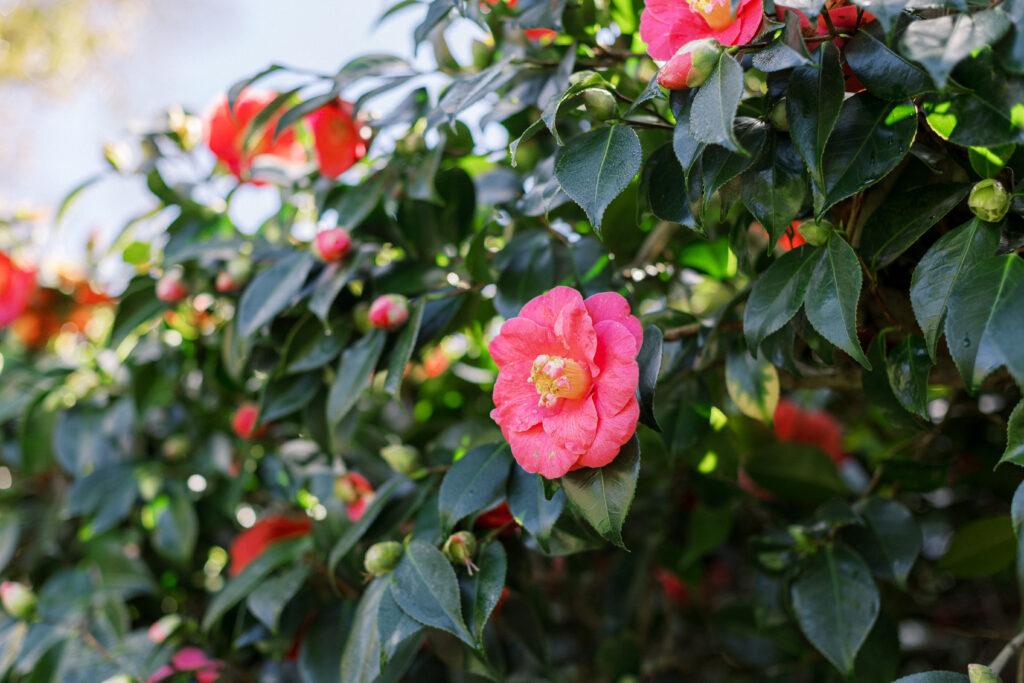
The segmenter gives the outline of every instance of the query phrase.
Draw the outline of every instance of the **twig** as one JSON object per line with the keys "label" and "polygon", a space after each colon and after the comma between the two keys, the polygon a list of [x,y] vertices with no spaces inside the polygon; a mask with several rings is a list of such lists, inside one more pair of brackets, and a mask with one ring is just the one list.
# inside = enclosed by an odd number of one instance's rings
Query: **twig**
{"label": "twig", "polygon": [[988,666],[998,676],[1006,664],[1024,645],[1024,632],[1019,632],[1013,639],[1008,642]]}
{"label": "twig", "polygon": [[[663,341],[674,341],[698,334],[704,327],[701,323],[696,322],[674,328],[670,328],[663,333]],[[727,331],[742,330],[742,322],[737,321],[723,323],[718,326],[718,330]]]}
{"label": "twig", "polygon": [[620,119],[620,122],[636,127],[665,130],[675,131],[675,126],[666,123],[656,122],[647,122],[630,119]]}
{"label": "twig", "polygon": [[871,291],[876,300],[879,304],[890,326],[894,327],[902,333],[903,331],[902,327],[895,319],[881,295],[876,280],[865,262],[859,252],[857,252],[857,257],[868,280]]}
{"label": "twig", "polygon": [[500,527],[492,530],[482,538],[481,544],[486,544],[497,538],[501,533],[518,524],[513,520],[506,523]]}

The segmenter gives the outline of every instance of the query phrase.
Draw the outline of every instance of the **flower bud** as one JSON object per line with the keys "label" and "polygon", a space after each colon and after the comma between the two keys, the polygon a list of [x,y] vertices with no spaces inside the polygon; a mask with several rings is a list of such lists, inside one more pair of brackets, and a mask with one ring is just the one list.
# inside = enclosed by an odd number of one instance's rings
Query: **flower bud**
{"label": "flower bud", "polygon": [[443,553],[453,564],[470,565],[477,548],[477,542],[475,536],[471,532],[465,531],[461,531],[453,534],[447,539],[442,549]]}
{"label": "flower bud", "polygon": [[218,271],[215,281],[215,289],[220,293],[227,293],[235,290],[238,288],[239,284],[226,270]]}
{"label": "flower bud", "polygon": [[773,107],[769,116],[770,123],[778,130],[785,132],[790,131],[786,109],[785,101],[778,101]]}
{"label": "flower bud", "polygon": [[258,423],[259,413],[259,409],[258,405],[252,402],[247,402],[240,405],[236,410],[232,418],[232,428],[236,435],[244,439],[250,439],[257,438],[262,434],[262,429],[257,430],[256,427]]}
{"label": "flower bud", "polygon": [[154,622],[149,628],[147,634],[150,641],[158,644],[164,642],[178,627],[182,622],[181,616],[173,614],[169,614]]}
{"label": "flower bud", "polygon": [[821,246],[826,244],[834,231],[834,227],[830,222],[823,220],[821,221],[809,220],[799,224],[799,232],[806,242],[814,246]]}
{"label": "flower bud", "polygon": [[658,78],[658,83],[669,90],[679,90],[697,87],[701,85],[709,78],[717,63],[721,52],[721,47],[715,39],[708,38],[688,42],[682,46],[672,58],[661,68]]}
{"label": "flower bud", "polygon": [[619,118],[619,109],[614,96],[608,90],[601,88],[587,88],[582,95],[583,101],[588,113],[596,119],[602,121]]}
{"label": "flower bud", "polygon": [[333,262],[342,260],[347,256],[351,248],[351,239],[347,231],[341,228],[331,228],[318,233],[314,240],[313,251],[323,262]]}
{"label": "flower bud", "polygon": [[382,458],[397,472],[408,475],[412,474],[420,469],[420,455],[416,448],[408,445],[390,445],[381,449],[380,453]]}
{"label": "flower bud", "polygon": [[481,70],[485,69],[493,63],[495,49],[493,43],[489,44],[479,40],[473,40],[471,49],[474,65],[477,69]]}
{"label": "flower bud", "polygon": [[129,171],[129,167],[132,155],[131,150],[125,142],[121,141],[106,143],[103,147],[104,158],[116,171],[120,172]]}
{"label": "flower bud", "polygon": [[394,541],[378,542],[371,546],[367,551],[364,558],[364,566],[367,572],[373,576],[380,576],[394,570],[401,558],[405,548],[401,543]]}
{"label": "flower bud", "polygon": [[30,588],[21,583],[9,581],[5,581],[0,584],[0,603],[8,614],[18,619],[27,619],[34,613],[36,605],[36,597]]}
{"label": "flower bud", "polygon": [[975,184],[970,192],[968,203],[971,210],[976,216],[987,222],[996,222],[1002,219],[1008,211],[1012,199],[999,181],[992,179],[985,179]]}
{"label": "flower bud", "polygon": [[970,683],[1001,683],[1001,679],[994,673],[992,669],[987,666],[980,664],[968,664],[968,673]]}
{"label": "flower bud", "polygon": [[166,439],[162,445],[162,451],[165,458],[171,461],[176,461],[184,459],[187,456],[189,447],[189,441],[187,437],[180,434],[176,434]]}
{"label": "flower bud", "polygon": [[177,271],[170,271],[166,273],[157,281],[155,289],[157,299],[166,303],[178,303],[188,295],[188,291],[183,283],[181,274]]}
{"label": "flower bud", "polygon": [[408,300],[405,296],[394,294],[389,294],[377,298],[370,307],[368,316],[371,325],[376,328],[392,331],[402,326],[408,318],[409,314]]}

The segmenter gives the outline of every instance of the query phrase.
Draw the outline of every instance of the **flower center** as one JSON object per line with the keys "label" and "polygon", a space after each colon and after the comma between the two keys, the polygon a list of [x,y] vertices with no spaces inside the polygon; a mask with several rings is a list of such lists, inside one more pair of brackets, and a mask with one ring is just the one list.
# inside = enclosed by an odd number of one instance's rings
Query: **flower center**
{"label": "flower center", "polygon": [[533,364],[529,381],[533,383],[540,397],[537,405],[550,408],[559,398],[578,399],[586,395],[591,385],[591,375],[578,363],[574,360],[557,356],[542,355],[537,356]]}
{"label": "flower center", "polygon": [[691,9],[701,15],[705,20],[710,28],[716,31],[722,30],[730,25],[733,21],[730,0],[688,0]]}

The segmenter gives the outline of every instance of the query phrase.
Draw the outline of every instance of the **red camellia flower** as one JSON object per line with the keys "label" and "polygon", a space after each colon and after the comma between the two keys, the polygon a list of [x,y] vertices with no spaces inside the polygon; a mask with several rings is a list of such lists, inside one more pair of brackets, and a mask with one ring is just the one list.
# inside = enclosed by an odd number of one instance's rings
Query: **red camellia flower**
{"label": "red camellia flower", "polygon": [[306,119],[313,131],[315,149],[321,174],[332,178],[341,175],[366,154],[367,150],[366,142],[361,135],[359,122],[353,118],[354,105],[340,98],[308,115]]}
{"label": "red camellia flower", "polygon": [[785,251],[789,251],[807,243],[806,240],[800,232],[799,227],[802,221],[797,220],[792,222],[778,242],[778,246]]}
{"label": "red camellia flower", "polygon": [[240,405],[236,410],[232,418],[232,429],[240,438],[249,439],[259,438],[266,430],[266,425],[262,426],[258,429],[255,429],[258,422],[259,414],[259,409],[258,405],[252,402],[247,402]]}
{"label": "red camellia flower", "polygon": [[34,270],[20,267],[10,259],[7,254],[0,252],[0,330],[18,318],[28,305],[29,300],[36,284],[36,280]]}
{"label": "red camellia flower", "polygon": [[175,676],[180,673],[191,673],[199,683],[214,683],[219,680],[220,672],[224,665],[223,661],[209,659],[205,653],[197,647],[183,647],[173,657],[170,664],[161,668],[148,678],[148,683],[156,683]]}
{"label": "red camellia flower", "polygon": [[180,273],[175,271],[171,271],[164,274],[157,282],[155,288],[155,292],[157,299],[166,303],[177,303],[184,299],[189,294],[187,289],[184,285]]}
{"label": "red camellia flower", "polygon": [[371,326],[390,331],[400,328],[407,320],[409,315],[408,299],[401,295],[391,294],[378,297],[370,307],[368,315]]}
{"label": "red camellia flower", "polygon": [[340,261],[346,257],[350,251],[352,242],[348,232],[341,228],[332,228],[319,232],[314,239],[314,251],[319,258],[326,262]]}
{"label": "red camellia flower", "polygon": [[354,522],[359,520],[365,512],[366,508],[375,496],[375,492],[369,481],[361,474],[354,472],[350,472],[335,479],[334,494],[346,504],[346,511],[350,521]]}
{"label": "red camellia flower", "polygon": [[723,45],[741,45],[750,41],[757,33],[762,23],[763,13],[761,0],[740,0],[735,15],[731,12],[731,0],[647,0],[646,7],[641,16],[640,31],[641,36],[648,46],[648,52],[654,59],[669,60],[689,41],[705,38],[713,38]]}
{"label": "red camellia flower", "polygon": [[655,567],[654,573],[655,578],[661,586],[663,591],[670,602],[680,605],[689,603],[690,595],[688,586],[678,575],[664,567]]}
{"label": "red camellia flower", "polygon": [[228,168],[232,174],[244,181],[249,179],[252,164],[256,157],[267,155],[277,158],[286,163],[299,164],[306,162],[306,151],[296,138],[295,131],[289,127],[274,139],[274,131],[283,111],[278,112],[266,123],[263,134],[251,139],[249,147],[245,147],[246,136],[251,122],[279,93],[247,88],[237,98],[233,111],[228,107],[227,95],[222,95],[212,103],[203,116],[203,128],[204,138],[209,148]]}
{"label": "red camellia flower", "polygon": [[514,458],[528,472],[537,472],[550,480],[580,467],[601,467],[611,462],[634,433],[640,410],[635,395],[639,373],[636,357],[642,342],[642,328],[623,297],[613,292],[597,294],[585,300],[575,289],[560,286],[526,304],[518,317],[508,320],[488,348],[500,371],[493,392],[495,407],[491,415],[510,444]]}
{"label": "red camellia flower", "polygon": [[778,403],[773,419],[774,432],[779,441],[802,443],[817,447],[828,455],[836,465],[841,464],[847,457],[842,447],[842,428],[836,419],[827,412],[816,410],[808,410],[789,400],[782,398]]}
{"label": "red camellia flower", "polygon": [[279,541],[304,536],[310,534],[312,523],[307,517],[292,517],[275,515],[263,518],[250,528],[243,531],[236,536],[229,549],[229,576],[236,576],[272,544]]}
{"label": "red camellia flower", "polygon": [[[478,515],[476,519],[476,526],[480,528],[489,530],[498,529],[510,524],[517,524],[515,519],[511,512],[507,502],[504,502],[499,505]],[[515,526],[511,526],[502,533],[502,535],[509,535],[515,533]]]}

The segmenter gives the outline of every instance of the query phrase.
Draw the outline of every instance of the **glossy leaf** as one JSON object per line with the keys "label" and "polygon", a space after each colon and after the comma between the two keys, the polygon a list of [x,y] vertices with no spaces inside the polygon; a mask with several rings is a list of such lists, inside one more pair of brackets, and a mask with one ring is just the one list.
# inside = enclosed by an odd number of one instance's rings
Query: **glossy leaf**
{"label": "glossy leaf", "polygon": [[794,581],[791,591],[794,612],[801,630],[811,643],[844,675],[852,674],[855,657],[877,618],[880,607],[880,597],[869,568],[861,557],[842,545],[828,545],[816,555],[811,566]]}
{"label": "glossy leaf", "polygon": [[379,603],[377,619],[378,634],[384,658],[389,660],[404,640],[419,632],[424,628],[422,624],[411,617],[403,611],[395,600],[391,591],[391,586],[389,582],[382,595]]}
{"label": "glossy leaf", "polygon": [[672,147],[685,175],[688,175],[695,160],[699,158],[706,145],[693,137],[690,130],[690,119],[692,111],[694,91],[690,90],[683,91],[673,91],[670,96],[670,103],[677,122],[674,128],[673,134]]}
{"label": "glossy leaf", "polygon": [[807,179],[806,168],[789,137],[769,133],[769,142],[763,146],[759,157],[741,178],[740,187],[744,204],[770,235],[769,249],[773,248],[793,221],[798,217],[807,197]]}
{"label": "glossy leaf", "polygon": [[507,500],[511,514],[521,525],[544,546],[566,503],[566,495],[562,489],[556,490],[549,500],[545,495],[544,485],[540,475],[527,472],[520,467],[513,467],[508,483]]}
{"label": "glossy leaf", "polygon": [[940,137],[958,145],[988,147],[1006,144],[1024,144],[1024,123],[1021,106],[1024,101],[1024,78],[999,76],[990,53],[983,51],[978,55],[962,62],[957,69],[957,79],[966,89],[942,94],[926,95],[922,101],[921,108],[929,125]]}
{"label": "glossy leaf", "polygon": [[801,503],[821,503],[834,497],[849,494],[849,489],[839,477],[835,466],[825,453],[814,447],[793,443],[777,443],[756,448],[743,466],[746,473],[757,485],[783,500]]}
{"label": "glossy leaf", "polygon": [[303,585],[311,570],[309,565],[300,564],[290,568],[278,575],[265,580],[247,597],[247,605],[250,611],[265,625],[272,631],[276,631],[282,611]]}
{"label": "glossy leaf", "polygon": [[1020,343],[1021,323],[1024,318],[1024,287],[1020,273],[1023,265],[1018,257],[1008,262],[1014,274],[1010,279],[1016,282],[1009,290],[1004,291],[992,313],[990,328],[990,337],[993,345],[1000,356],[1007,369],[1019,385],[1024,385],[1024,349]]}
{"label": "glossy leaf", "polygon": [[259,414],[260,422],[265,424],[298,411],[309,404],[322,382],[321,372],[315,371],[298,375],[287,376],[271,382],[266,388],[262,409]]}
{"label": "glossy leaf", "polygon": [[805,303],[806,316],[815,329],[830,342],[844,351],[867,369],[872,368],[862,350],[857,335],[857,310],[862,281],[861,267],[855,251],[840,237],[833,232],[827,245],[819,249],[820,255],[809,282]]}
{"label": "glossy leaf", "polygon": [[350,632],[348,626],[354,617],[351,603],[334,602],[323,608],[314,618],[300,645],[298,657],[298,669],[304,683],[325,683],[336,680],[340,670],[343,648],[339,646],[337,634]]}
{"label": "glossy leaf", "polygon": [[864,85],[868,92],[879,98],[892,101],[903,101],[936,89],[935,84],[925,72],[888,47],[884,42],[874,37],[870,30],[861,30],[845,45],[844,54],[851,71]]}
{"label": "glossy leaf", "polygon": [[333,574],[338,564],[365,534],[376,520],[389,502],[391,497],[403,480],[399,477],[394,477],[386,482],[376,490],[373,499],[363,512],[359,519],[352,524],[342,535],[335,544],[329,555],[327,565],[329,573]]}
{"label": "glossy leaf", "polygon": [[380,660],[381,646],[378,629],[378,612],[382,597],[389,588],[389,577],[378,577],[372,581],[363,593],[357,608],[342,652],[340,664],[340,680],[355,683],[373,683],[380,673]]}
{"label": "glossy leaf", "polygon": [[1024,399],[1013,410],[1008,420],[1007,427],[1007,444],[999,463],[1010,462],[1024,467]]}
{"label": "glossy leaf", "polygon": [[402,610],[421,623],[449,632],[470,646],[475,646],[475,641],[464,624],[457,581],[452,565],[439,550],[432,546],[417,540],[412,540],[407,545],[401,560],[391,576],[391,594]]}
{"label": "glossy leaf", "polygon": [[141,325],[153,319],[167,306],[155,297],[155,280],[149,277],[141,277],[132,278],[119,301],[112,328],[109,342],[112,348],[116,348],[132,333]]}
{"label": "glossy leaf", "polygon": [[958,529],[946,553],[937,563],[936,568],[962,578],[978,578],[995,574],[1010,565],[1016,556],[1017,544],[1010,516],[1000,516],[975,520]]}
{"label": "glossy leaf", "polygon": [[716,144],[732,151],[739,151],[740,147],[733,131],[733,124],[740,100],[743,95],[743,70],[733,57],[726,52],[722,52],[714,71],[705,83],[699,89],[693,99],[689,117],[689,132],[694,140],[708,144]]}
{"label": "glossy leaf", "polygon": [[887,362],[887,372],[894,396],[906,410],[924,419],[928,419],[927,404],[927,393],[928,379],[932,365],[924,339],[915,335],[909,335],[890,351]]}
{"label": "glossy leaf", "polygon": [[860,247],[864,260],[876,270],[890,264],[967,196],[971,186],[965,184],[943,183],[928,185],[892,195],[877,209],[873,212],[864,226]]}
{"label": "glossy leaf", "polygon": [[481,445],[468,451],[446,473],[441,485],[438,506],[442,530],[445,534],[464,517],[497,504],[504,490],[512,462],[509,445],[502,443]]}
{"label": "glossy leaf", "polygon": [[397,398],[399,394],[402,380],[416,344],[423,319],[425,307],[424,302],[417,302],[411,306],[409,318],[391,351],[384,386],[385,391],[393,398]]}
{"label": "glossy leaf", "polygon": [[586,213],[594,228],[600,229],[603,216],[609,204],[625,189],[640,170],[642,153],[639,139],[633,129],[627,126],[613,125],[599,128],[569,140],[566,146],[558,150],[555,165],[555,174],[561,187]]}
{"label": "glossy leaf", "polygon": [[900,41],[900,49],[903,54],[922,65],[940,88],[944,88],[949,74],[958,63],[980,48],[994,43],[1012,26],[1005,13],[998,9],[973,13],[950,15],[914,22],[908,26]]}
{"label": "glossy leaf", "polygon": [[684,224],[691,224],[693,220],[687,194],[685,176],[671,146],[665,145],[655,152],[645,164],[642,171],[640,184],[642,195],[651,213],[659,219]]}
{"label": "glossy leaf", "polygon": [[373,330],[343,352],[336,376],[328,394],[327,414],[329,423],[333,425],[341,421],[353,408],[361,395],[375,369],[378,360],[383,350],[386,334],[381,330]]}
{"label": "glossy leaf", "polygon": [[500,598],[505,585],[507,562],[506,552],[500,542],[490,542],[479,554],[475,561],[479,568],[469,580],[471,588],[470,599],[466,612],[469,627],[478,641],[482,641],[484,627],[495,608]]}
{"label": "glossy leaf", "polygon": [[237,322],[238,330],[243,337],[250,337],[291,303],[302,287],[314,263],[314,257],[309,252],[298,252],[286,256],[273,265],[256,275],[243,292],[238,305]]}
{"label": "glossy leaf", "polygon": [[[1008,310],[1019,310],[1019,301],[1014,300],[1015,292],[1024,281],[1024,263],[1015,253],[990,258],[975,264],[959,279],[949,295],[946,328],[947,341],[954,361],[970,392],[974,393],[989,374],[1005,362],[997,344],[1019,343],[1019,318],[1004,327],[994,328],[993,323]],[[1006,333],[1012,334],[1016,340],[1006,339]]]}
{"label": "glossy leaf", "polygon": [[930,671],[910,675],[900,678],[892,683],[970,683],[969,676],[959,673],[944,671]]}
{"label": "glossy leaf", "polygon": [[663,339],[661,329],[654,325],[649,325],[644,329],[642,345],[638,352],[637,361],[639,368],[639,377],[637,391],[637,397],[640,407],[640,422],[660,432],[653,410],[655,389],[661,367],[663,351]]}
{"label": "glossy leaf", "polygon": [[[198,517],[189,495],[183,487],[173,486],[167,490],[165,498],[157,500],[155,519],[156,524],[151,538],[154,549],[162,556],[179,565],[187,565],[194,551],[198,535]],[[159,504],[162,499],[164,504]]]}
{"label": "glossy leaf", "polygon": [[640,464],[639,440],[635,436],[621,448],[619,453],[611,463],[601,468],[583,468],[569,473],[562,477],[561,482],[569,503],[607,540],[623,548],[622,528],[634,497]]}
{"label": "glossy leaf", "polygon": [[786,110],[792,141],[810,171],[811,176],[819,188],[823,188],[822,160],[827,142],[840,114],[843,103],[845,83],[839,60],[838,50],[830,43],[826,43],[814,53],[815,64],[795,68],[790,77],[786,100]]}
{"label": "glossy leaf", "polygon": [[772,364],[760,358],[755,358],[749,353],[744,351],[729,353],[726,357],[726,366],[725,373],[726,385],[729,396],[743,414],[767,424],[771,423],[779,399],[780,389],[778,373]]}
{"label": "glossy leaf", "polygon": [[784,254],[767,269],[755,283],[744,310],[743,326],[748,348],[756,349],[765,338],[786,324],[797,313],[804,301],[812,275],[821,256],[816,249],[807,244]]}
{"label": "glossy leaf", "polygon": [[863,8],[875,16],[884,28],[887,36],[891,36],[904,10],[913,6],[913,0],[861,0],[859,6]]}
{"label": "glossy leaf", "polygon": [[865,560],[873,573],[880,578],[893,582],[905,590],[907,583],[907,578],[922,547],[922,535],[920,527],[910,511],[896,500],[876,497],[871,497],[858,504],[857,511],[866,524],[862,526],[851,526],[844,530],[844,537]]}

